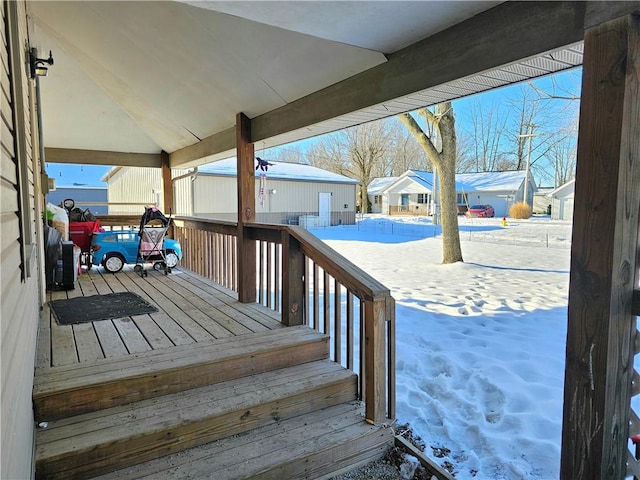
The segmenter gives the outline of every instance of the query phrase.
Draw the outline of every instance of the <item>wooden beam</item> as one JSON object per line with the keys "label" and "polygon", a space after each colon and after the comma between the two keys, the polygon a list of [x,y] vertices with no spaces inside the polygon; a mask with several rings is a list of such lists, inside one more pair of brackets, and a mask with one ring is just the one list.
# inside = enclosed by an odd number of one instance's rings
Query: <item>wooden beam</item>
{"label": "wooden beam", "polygon": [[237,169],[238,220],[238,232],[237,236],[238,246],[238,300],[244,303],[256,302],[256,242],[250,238],[250,234],[244,225],[255,221],[255,172],[254,145],[250,143],[251,131],[251,124],[249,118],[244,113],[238,113],[236,119]]}
{"label": "wooden beam", "polygon": [[331,86],[252,119],[252,141],[255,142],[314,124],[455,80],[486,71],[580,41],[583,37],[585,2],[509,2],[503,3],[468,20],[403,49],[389,56],[389,61]]}
{"label": "wooden beam", "polygon": [[140,167],[154,167],[158,168],[162,166],[162,159],[160,154],[135,153],[76,149],[54,148],[49,147],[45,148],[45,162],[57,163],[90,165],[119,166]]}
{"label": "wooden beam", "polygon": [[166,151],[161,152],[162,166],[163,199],[163,209],[166,214],[173,213],[174,205],[174,195],[172,177],[169,159],[169,155]]}
{"label": "wooden beam", "polygon": [[200,160],[206,157],[212,157],[207,162],[223,159],[233,156],[236,146],[236,128],[232,127],[207,137],[193,145],[185,147],[174,152],[170,156],[170,163],[172,168],[184,168],[196,166],[204,163]]}
{"label": "wooden beam", "polygon": [[636,261],[640,198],[640,115],[640,27],[638,17],[627,16],[589,29],[585,33],[583,78],[575,189],[574,216],[569,295],[561,469],[561,480],[625,478],[636,321],[631,313]]}
{"label": "wooden beam", "polygon": [[586,4],[585,25],[585,29],[597,26],[610,20],[622,17],[626,15],[640,12],[640,2],[636,1],[588,1]]}

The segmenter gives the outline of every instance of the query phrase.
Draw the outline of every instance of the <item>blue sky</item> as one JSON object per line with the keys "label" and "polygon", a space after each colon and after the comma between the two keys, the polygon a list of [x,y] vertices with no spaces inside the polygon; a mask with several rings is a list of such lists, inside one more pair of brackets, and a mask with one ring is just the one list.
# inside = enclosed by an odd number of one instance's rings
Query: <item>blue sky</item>
{"label": "blue sky", "polygon": [[[112,167],[104,166],[47,163],[46,168],[47,174],[55,180],[57,186],[71,186],[75,185],[92,186],[106,186],[99,180]],[[520,85],[514,85],[471,96],[454,102],[454,109],[456,113],[456,119],[458,126],[464,128],[463,123],[472,102],[477,97],[490,104],[504,102],[511,98],[517,98],[517,93],[520,89]],[[581,73],[581,69],[575,69],[570,71],[539,79],[535,81],[536,86],[545,91],[551,92],[554,87],[573,92],[579,92]],[[296,142],[304,150],[304,145],[317,140],[314,139]],[[255,151],[258,152],[258,144]]]}
{"label": "blue sky", "polygon": [[63,164],[47,163],[46,169],[48,176],[55,179],[56,186],[72,186],[76,185],[89,186],[106,186],[106,183],[100,182],[101,177],[110,170],[111,167],[89,165]]}

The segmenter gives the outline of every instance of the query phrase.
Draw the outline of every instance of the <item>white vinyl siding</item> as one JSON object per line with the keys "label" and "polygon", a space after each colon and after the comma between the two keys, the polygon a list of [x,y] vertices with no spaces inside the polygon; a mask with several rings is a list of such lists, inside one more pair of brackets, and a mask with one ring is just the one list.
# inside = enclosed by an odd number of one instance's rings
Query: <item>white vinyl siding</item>
{"label": "white vinyl siding", "polygon": [[[110,215],[142,215],[146,205],[155,205],[164,213],[169,214],[169,208],[164,205],[162,173],[161,168],[145,167],[123,167],[115,170],[107,179],[108,187],[107,191],[109,206],[108,211]],[[187,171],[171,169],[172,178],[182,175]]]}
{"label": "white vinyl siding", "polygon": [[[138,214],[142,216],[145,205],[153,205],[157,206],[164,212],[164,205],[162,205],[162,180],[161,169],[157,168],[123,168],[118,170],[108,179],[108,198],[109,206],[108,210],[110,215]],[[117,205],[123,203],[128,203],[131,205]]]}
{"label": "white vinyl siding", "polygon": [[[256,221],[268,223],[296,223],[300,215],[318,215],[319,207],[318,201],[320,193],[331,193],[331,224],[355,222],[355,199],[356,185],[347,183],[335,183],[272,179],[267,177],[265,181],[264,194],[260,195],[260,179],[256,177],[255,195]],[[197,175],[192,185],[193,191],[193,215],[197,217],[213,218],[218,220],[235,221],[237,217],[237,182],[235,177],[229,176],[205,175]],[[184,184],[182,182],[175,187],[176,196],[183,197]]]}
{"label": "white vinyl siding", "polygon": [[0,181],[0,275],[2,298],[0,317],[2,346],[1,353],[1,401],[3,414],[1,421],[1,464],[0,478],[33,478],[34,424],[31,400],[38,328],[43,284],[40,252],[42,239],[42,231],[36,194],[41,168],[34,150],[37,146],[37,129],[32,108],[32,83],[26,72],[28,43],[25,3],[21,1],[2,1],[0,14],[2,35],[0,77],[1,116],[0,155],[1,160]]}

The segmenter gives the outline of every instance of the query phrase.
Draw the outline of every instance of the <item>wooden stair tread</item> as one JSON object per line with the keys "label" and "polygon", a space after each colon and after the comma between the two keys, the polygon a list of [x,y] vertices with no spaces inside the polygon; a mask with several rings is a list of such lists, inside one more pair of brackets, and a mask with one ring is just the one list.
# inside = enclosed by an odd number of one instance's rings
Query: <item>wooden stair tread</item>
{"label": "wooden stair tread", "polygon": [[261,479],[321,478],[336,474],[340,471],[380,457],[393,442],[393,432],[391,428],[367,424],[364,420],[362,403],[358,402],[349,402],[261,427],[245,434],[226,438],[124,469],[116,471],[94,478],[94,480],[171,478],[175,479],[214,478],[218,480]]}
{"label": "wooden stair tread", "polygon": [[67,476],[94,474],[115,465],[119,468],[231,435],[235,435],[260,426],[355,399],[357,392],[357,377],[351,372],[328,360],[314,362],[227,381],[190,390],[50,422],[48,428],[37,432],[36,471],[38,478],[57,478]]}
{"label": "wooden stair tread", "polygon": [[221,355],[237,349],[252,345],[265,345],[271,342],[275,344],[316,339],[327,336],[303,326],[298,326],[219,339],[210,342],[206,342],[176,346],[164,349],[148,351],[120,357],[101,359],[91,363],[78,363],[71,365],[36,370],[34,385],[34,393],[41,393],[70,386],[87,384],[85,382],[97,383],[116,376],[121,372],[125,371],[137,374],[143,371],[157,371],[164,370],[168,366],[173,368],[186,364],[193,363],[195,356]]}
{"label": "wooden stair tread", "polygon": [[328,358],[329,352],[328,337],[305,327],[292,327],[256,335],[246,335],[224,339],[218,342],[146,352],[133,358],[104,360],[79,368],[75,365],[70,369],[60,368],[50,374],[39,376],[32,392],[37,421],[47,421],[133,402],[229,380],[240,377]]}

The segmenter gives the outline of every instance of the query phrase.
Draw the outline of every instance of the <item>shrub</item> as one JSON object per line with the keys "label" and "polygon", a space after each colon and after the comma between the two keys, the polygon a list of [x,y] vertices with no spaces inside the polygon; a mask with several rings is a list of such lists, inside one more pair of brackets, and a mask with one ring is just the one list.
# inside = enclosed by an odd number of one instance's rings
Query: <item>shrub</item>
{"label": "shrub", "polygon": [[532,210],[530,206],[525,202],[519,202],[512,205],[509,209],[509,217],[516,219],[526,219],[530,218],[532,214]]}

